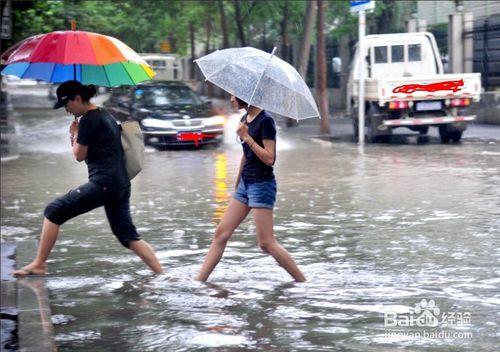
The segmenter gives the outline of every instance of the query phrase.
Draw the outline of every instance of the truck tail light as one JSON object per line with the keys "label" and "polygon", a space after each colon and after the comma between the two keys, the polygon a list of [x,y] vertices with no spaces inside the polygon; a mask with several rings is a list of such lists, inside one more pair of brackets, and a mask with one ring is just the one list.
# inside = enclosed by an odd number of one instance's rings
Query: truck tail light
{"label": "truck tail light", "polygon": [[391,110],[395,110],[408,109],[409,107],[409,103],[406,101],[394,101],[389,103],[389,109]]}
{"label": "truck tail light", "polygon": [[469,106],[470,104],[470,99],[468,98],[461,98],[459,99],[451,99],[450,106],[454,107],[458,107]]}

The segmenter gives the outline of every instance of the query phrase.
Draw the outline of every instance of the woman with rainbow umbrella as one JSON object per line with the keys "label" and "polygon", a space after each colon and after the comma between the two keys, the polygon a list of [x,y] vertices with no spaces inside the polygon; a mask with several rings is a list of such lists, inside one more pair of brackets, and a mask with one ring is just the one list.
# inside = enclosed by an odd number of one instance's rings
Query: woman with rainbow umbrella
{"label": "woman with rainbow umbrella", "polygon": [[130,211],[130,181],[126,170],[121,138],[120,127],[111,114],[91,103],[90,99],[95,95],[96,89],[92,84],[107,86],[132,85],[151,79],[154,73],[150,68],[133,50],[117,39],[107,36],[88,32],[71,30],[53,32],[28,38],[10,48],[2,55],[2,59],[7,65],[1,75],[12,75],[57,83],[64,82],[57,88],[57,99],[54,110],[63,107],[76,118],[69,127],[71,146],[75,159],[80,162],[84,160],[88,167],[89,181],[51,202],[45,209],[43,226],[36,258],[28,265],[13,272],[17,276],[42,275],[47,273],[46,261],[57,239],[60,226],[70,219],[99,207],[104,206],[111,229],[122,245],[132,250],[156,273],[162,273],[163,269],[150,245],[141,239],[132,221]]}

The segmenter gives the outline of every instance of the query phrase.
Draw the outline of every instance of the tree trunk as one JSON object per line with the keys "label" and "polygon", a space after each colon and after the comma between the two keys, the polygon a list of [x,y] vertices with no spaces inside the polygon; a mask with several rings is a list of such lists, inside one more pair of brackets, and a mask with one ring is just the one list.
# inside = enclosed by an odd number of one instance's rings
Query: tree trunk
{"label": "tree trunk", "polygon": [[191,21],[189,26],[190,34],[190,40],[191,54],[190,73],[190,79],[195,79],[195,65],[194,60],[196,59],[195,54],[195,29],[194,25]]}
{"label": "tree trunk", "polygon": [[261,40],[261,48],[266,49],[267,47],[267,38],[266,23],[263,23],[262,33]]}
{"label": "tree trunk", "polygon": [[339,49],[342,66],[341,67],[340,83],[341,101],[341,107],[345,107],[347,103],[347,91],[348,87],[347,86],[349,74],[349,67],[348,62],[349,64],[351,58],[350,49],[350,38],[351,38],[349,34],[346,34],[340,38],[340,47]]}
{"label": "tree trunk", "polygon": [[[205,23],[206,31],[206,36],[205,51],[205,55],[207,55],[210,53],[210,49],[211,29],[211,19],[207,19]],[[210,82],[206,81],[207,87],[207,96],[212,97],[213,95],[213,86]]]}
{"label": "tree trunk", "polygon": [[242,46],[247,46],[244,33],[243,27],[239,0],[234,0],[236,19],[236,20],[238,31],[239,38]]}
{"label": "tree trunk", "polygon": [[325,45],[324,26],[324,4],[323,0],[317,0],[318,7],[317,14],[317,27],[316,72],[317,79],[316,94],[319,107],[319,111],[321,116],[320,129],[320,134],[326,135],[330,134],[329,117],[328,95],[327,88],[327,74]]}
{"label": "tree trunk", "polygon": [[382,2],[385,6],[384,10],[376,19],[375,25],[373,29],[373,33],[378,33],[382,34],[391,32],[391,28],[393,24],[395,15],[396,7],[396,0],[382,0]]}
{"label": "tree trunk", "polygon": [[168,39],[170,46],[170,52],[174,52],[174,54],[177,50],[177,41],[175,36],[173,35],[168,35]]}
{"label": "tree trunk", "polygon": [[223,48],[228,48],[229,46],[228,34],[227,21],[225,13],[223,0],[218,0],[218,3],[220,12],[221,26],[223,37]]}
{"label": "tree trunk", "polygon": [[289,42],[287,30],[288,21],[289,13],[289,7],[288,0],[285,0],[283,10],[283,16],[282,20],[280,24],[282,41],[280,53],[281,59],[282,59],[287,62],[289,62],[290,58],[289,57]]}
{"label": "tree trunk", "polygon": [[308,1],[307,4],[305,17],[305,24],[303,36],[301,43],[299,54],[299,59],[297,64],[298,72],[305,80],[309,61],[311,41],[311,36],[314,24],[314,20],[316,12],[316,1]]}
{"label": "tree trunk", "polygon": [[207,19],[205,23],[206,34],[205,49],[205,55],[208,55],[210,52],[210,48],[211,30],[211,19]]}

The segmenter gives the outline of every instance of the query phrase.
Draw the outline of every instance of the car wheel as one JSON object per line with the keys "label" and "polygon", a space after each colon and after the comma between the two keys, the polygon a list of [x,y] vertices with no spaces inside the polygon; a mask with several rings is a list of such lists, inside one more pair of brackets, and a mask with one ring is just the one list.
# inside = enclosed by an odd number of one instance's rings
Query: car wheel
{"label": "car wheel", "polygon": [[216,149],[220,147],[221,142],[214,142],[216,143],[211,143],[207,145],[206,144],[207,149]]}

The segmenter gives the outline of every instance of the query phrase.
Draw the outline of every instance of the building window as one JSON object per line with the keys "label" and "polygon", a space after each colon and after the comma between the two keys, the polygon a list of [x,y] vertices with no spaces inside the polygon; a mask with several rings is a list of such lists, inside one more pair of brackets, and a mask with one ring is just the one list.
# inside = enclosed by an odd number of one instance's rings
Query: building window
{"label": "building window", "polygon": [[421,44],[412,44],[408,46],[408,61],[421,61]]}

